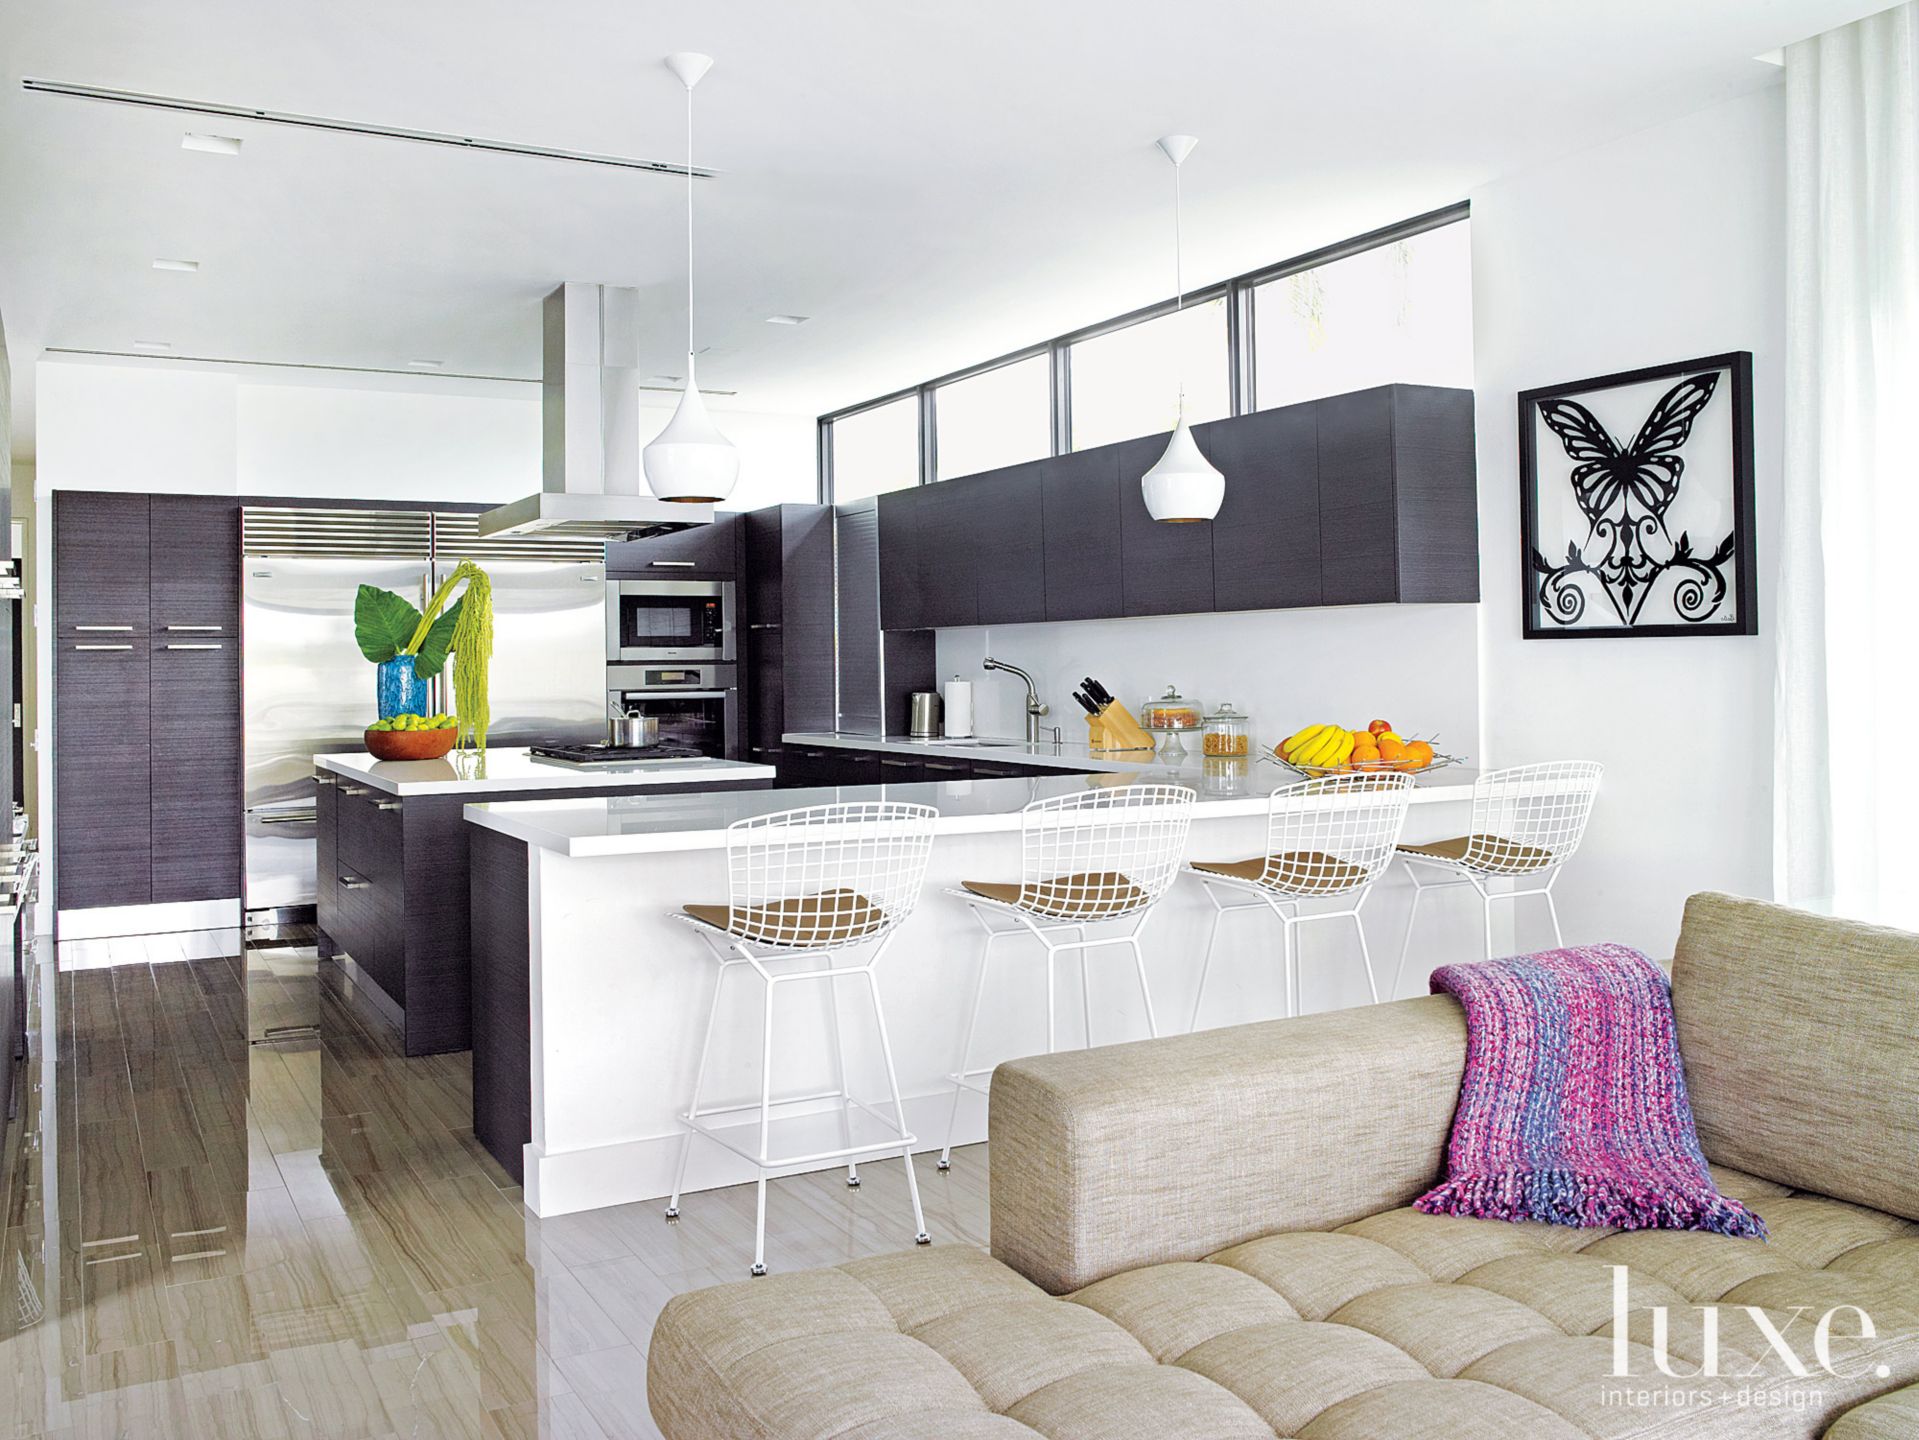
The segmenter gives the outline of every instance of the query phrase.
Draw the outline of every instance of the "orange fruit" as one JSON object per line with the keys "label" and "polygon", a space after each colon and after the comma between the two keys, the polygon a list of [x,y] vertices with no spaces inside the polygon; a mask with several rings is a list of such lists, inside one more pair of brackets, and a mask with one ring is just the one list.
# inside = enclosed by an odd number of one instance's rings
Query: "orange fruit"
{"label": "orange fruit", "polygon": [[1422,770],[1432,763],[1435,753],[1431,744],[1423,740],[1415,740],[1405,745],[1400,767],[1409,770]]}
{"label": "orange fruit", "polygon": [[1380,736],[1377,743],[1379,757],[1388,762],[1398,762],[1403,756],[1407,748],[1406,744],[1389,733]]}

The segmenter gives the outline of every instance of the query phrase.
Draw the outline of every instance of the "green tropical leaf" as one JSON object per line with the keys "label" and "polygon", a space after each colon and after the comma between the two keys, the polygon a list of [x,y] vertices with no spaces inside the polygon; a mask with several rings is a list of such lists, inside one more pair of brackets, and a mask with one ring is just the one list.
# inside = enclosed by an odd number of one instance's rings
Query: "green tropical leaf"
{"label": "green tropical leaf", "polygon": [[430,679],[438,675],[443,667],[450,650],[454,630],[465,601],[464,596],[433,621],[416,653],[414,667],[417,676],[422,679]]}
{"label": "green tropical leaf", "polygon": [[399,654],[421,619],[418,609],[397,593],[362,584],[357,592],[354,610],[355,636],[363,655],[374,664],[384,663]]}

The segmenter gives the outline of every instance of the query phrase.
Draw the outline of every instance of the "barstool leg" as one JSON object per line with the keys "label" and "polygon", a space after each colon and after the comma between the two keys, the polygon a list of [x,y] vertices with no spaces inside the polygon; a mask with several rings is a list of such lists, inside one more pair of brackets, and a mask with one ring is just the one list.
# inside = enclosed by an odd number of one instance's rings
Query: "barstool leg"
{"label": "barstool leg", "polygon": [[1189,1033],[1196,1031],[1205,986],[1209,972],[1223,910],[1210,885],[1202,884],[1202,888],[1213,907],[1213,914],[1209,924],[1208,937],[1194,998],[1193,1007],[1188,1029]]}
{"label": "barstool leg", "polygon": [[756,1278],[768,1273],[764,1261],[767,1183],[767,1161],[769,1153],[771,1094],[771,1070],[773,1043],[773,1005],[776,987],[772,980],[767,978],[764,989],[762,1068],[759,1139],[759,1172],[757,1180],[755,1254],[750,1274]]}
{"label": "barstool leg", "polygon": [[1083,1039],[1085,1047],[1091,1049],[1093,1044],[1090,1025],[1090,994],[1089,951],[1086,947],[1086,926],[1080,925],[1073,928],[1079,944],[1079,972],[1081,984],[1081,1002]]}
{"label": "barstool leg", "polygon": [[1127,941],[1133,951],[1137,976],[1148,1023],[1150,1037],[1157,1038],[1159,1033],[1151,998],[1140,939],[1140,933],[1144,926],[1143,920]]}
{"label": "barstool leg", "polygon": [[[837,1004],[836,975],[829,974],[825,979],[825,990],[827,1017],[836,1063],[836,1075],[841,1101],[841,1124],[843,1143],[851,1147],[850,1097],[844,1045]],[[849,1188],[859,1188],[860,1184],[856,1161],[849,1161],[847,1167],[847,1184]],[[829,954],[827,964],[831,968],[832,958]]]}
{"label": "barstool leg", "polygon": [[1358,938],[1373,1004],[1380,1004],[1380,994],[1377,984],[1361,917],[1357,909],[1350,913]]}
{"label": "barstool leg", "polygon": [[[968,1074],[968,1063],[983,999],[993,942],[1009,931],[994,932],[989,928],[982,952],[973,1001],[962,1044],[957,1073]],[[947,1137],[936,1167],[943,1172],[950,1169],[953,1132],[956,1128],[957,1114],[964,1086],[956,1081],[950,1110]]]}
{"label": "barstool leg", "polygon": [[1408,877],[1413,887],[1413,894],[1394,977],[1391,993],[1396,999],[1402,990],[1404,972],[1417,915],[1426,887],[1419,882],[1411,867],[1406,866]]}
{"label": "barstool leg", "polygon": [[[730,966],[722,960],[719,966],[696,1070],[696,1075],[689,1115],[698,1114],[724,978]],[[678,1219],[680,1200],[693,1134],[689,1127],[683,1136],[671,1195],[664,1213],[669,1222]]]}
{"label": "barstool leg", "polygon": [[1481,895],[1485,937],[1485,958],[1489,960],[1494,958],[1493,951],[1494,947],[1493,936],[1492,902],[1495,897],[1490,891],[1482,890]]}
{"label": "barstool leg", "polygon": [[1556,903],[1549,887],[1542,892],[1547,902],[1555,937],[1555,948],[1564,948],[1563,935],[1556,909]]}
{"label": "barstool leg", "polygon": [[1282,912],[1276,911],[1282,921],[1282,940],[1286,1001],[1286,1018],[1294,1018],[1298,1013],[1298,969],[1296,959],[1296,941],[1294,933],[1294,922]]}
{"label": "barstool leg", "polygon": [[[909,1133],[905,1125],[903,1103],[877,985],[872,968],[861,971],[866,980],[898,1127],[902,1135]],[[916,1244],[930,1245],[909,1142],[902,1147],[902,1161],[905,1169],[914,1218]]]}

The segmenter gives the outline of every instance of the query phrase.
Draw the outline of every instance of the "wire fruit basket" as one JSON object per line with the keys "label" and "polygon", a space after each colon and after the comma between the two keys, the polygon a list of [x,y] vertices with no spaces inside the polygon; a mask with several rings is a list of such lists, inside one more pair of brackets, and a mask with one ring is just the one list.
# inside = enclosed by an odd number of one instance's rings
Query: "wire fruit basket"
{"label": "wire fruit basket", "polygon": [[1352,762],[1338,765],[1322,766],[1299,764],[1270,752],[1262,756],[1263,760],[1286,768],[1306,778],[1320,778],[1331,775],[1398,772],[1422,774],[1464,763],[1462,757],[1435,751],[1431,760],[1423,765],[1414,766],[1402,759],[1397,761],[1375,760]]}

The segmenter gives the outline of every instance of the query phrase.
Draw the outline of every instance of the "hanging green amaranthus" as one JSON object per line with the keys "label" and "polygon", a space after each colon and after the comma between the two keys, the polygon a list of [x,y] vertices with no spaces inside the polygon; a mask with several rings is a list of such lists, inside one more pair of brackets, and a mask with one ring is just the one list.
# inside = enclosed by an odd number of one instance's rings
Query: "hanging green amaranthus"
{"label": "hanging green amaranthus", "polygon": [[[439,587],[423,614],[407,649],[417,652],[430,632],[448,634],[446,649],[453,657],[453,681],[461,747],[484,751],[489,720],[488,672],[495,639],[490,579],[472,560],[462,560],[444,583]],[[466,590],[437,626],[435,620],[456,587],[464,581]]]}

